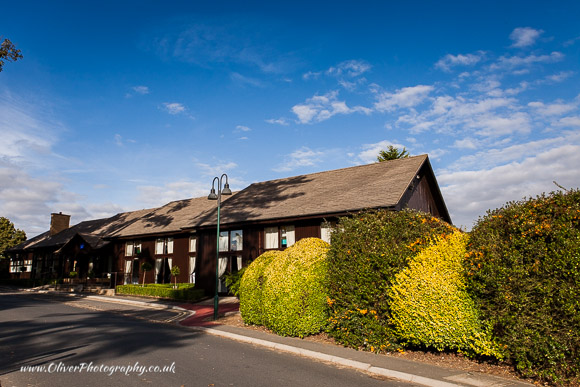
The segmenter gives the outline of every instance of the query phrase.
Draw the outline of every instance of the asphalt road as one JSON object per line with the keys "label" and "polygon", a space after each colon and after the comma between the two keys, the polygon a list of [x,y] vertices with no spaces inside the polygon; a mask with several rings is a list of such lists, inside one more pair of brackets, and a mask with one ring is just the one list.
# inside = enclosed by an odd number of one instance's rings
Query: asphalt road
{"label": "asphalt road", "polygon": [[82,299],[60,298],[38,294],[0,292],[0,386],[164,386],[389,386],[410,386],[405,383],[373,377],[363,373],[284,353],[279,353],[255,346],[213,336],[188,328],[161,322],[174,318],[176,313]]}

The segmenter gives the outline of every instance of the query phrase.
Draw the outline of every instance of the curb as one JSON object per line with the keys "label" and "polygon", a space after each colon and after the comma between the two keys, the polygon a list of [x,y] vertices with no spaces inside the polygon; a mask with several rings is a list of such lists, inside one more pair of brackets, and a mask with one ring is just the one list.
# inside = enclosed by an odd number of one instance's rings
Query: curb
{"label": "curb", "polygon": [[282,351],[317,360],[344,366],[368,373],[402,381],[414,383],[426,386],[437,387],[460,387],[460,385],[429,378],[379,367],[372,366],[371,364],[347,359],[335,356],[291,346],[253,338],[210,328],[198,327],[191,327],[194,329],[199,330],[212,335],[218,336],[256,345],[274,350]]}

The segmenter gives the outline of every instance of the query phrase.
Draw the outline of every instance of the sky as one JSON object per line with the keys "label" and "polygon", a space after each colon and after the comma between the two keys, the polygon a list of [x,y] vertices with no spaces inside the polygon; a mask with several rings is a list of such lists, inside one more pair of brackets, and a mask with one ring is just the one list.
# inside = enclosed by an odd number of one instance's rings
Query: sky
{"label": "sky", "polygon": [[579,188],[580,180],[580,2],[502,1],[295,1],[287,2],[217,1],[70,1],[3,2],[0,36],[11,40],[22,52],[23,60],[6,64],[0,75],[0,212],[31,237],[48,229],[51,211],[71,214],[71,223],[110,216],[120,212],[160,206],[174,200],[208,195],[213,177],[227,172],[232,189],[244,189],[250,183],[376,162],[377,153],[389,145],[406,148],[412,155],[428,154],[454,224],[468,230],[486,211],[513,201],[564,188]]}

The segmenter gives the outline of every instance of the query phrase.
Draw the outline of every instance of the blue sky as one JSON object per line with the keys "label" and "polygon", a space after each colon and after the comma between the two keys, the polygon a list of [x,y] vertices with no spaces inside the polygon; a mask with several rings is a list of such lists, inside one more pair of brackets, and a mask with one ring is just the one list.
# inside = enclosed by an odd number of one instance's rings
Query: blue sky
{"label": "blue sky", "polygon": [[48,229],[51,211],[71,214],[73,223],[129,210],[156,207],[173,200],[207,195],[213,176],[227,172],[233,189],[241,189],[254,182],[374,162],[379,150],[391,144],[405,147],[414,155],[428,153],[454,223],[469,229],[478,217],[508,201],[558,189],[553,181],[569,189],[580,185],[580,3],[575,1],[550,2],[518,1],[397,2],[369,1],[350,2],[130,1],[113,2],[31,1],[4,3],[0,35],[16,44],[25,58],[5,65],[0,75],[0,216],[7,217],[31,236]]}

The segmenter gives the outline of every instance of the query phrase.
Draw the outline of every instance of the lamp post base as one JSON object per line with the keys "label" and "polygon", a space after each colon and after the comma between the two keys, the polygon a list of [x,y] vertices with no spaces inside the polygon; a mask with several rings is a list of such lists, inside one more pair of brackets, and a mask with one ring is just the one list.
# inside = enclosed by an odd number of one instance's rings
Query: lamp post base
{"label": "lamp post base", "polygon": [[218,319],[218,311],[219,301],[219,297],[216,290],[216,294],[214,298],[214,312],[213,319],[214,321]]}

